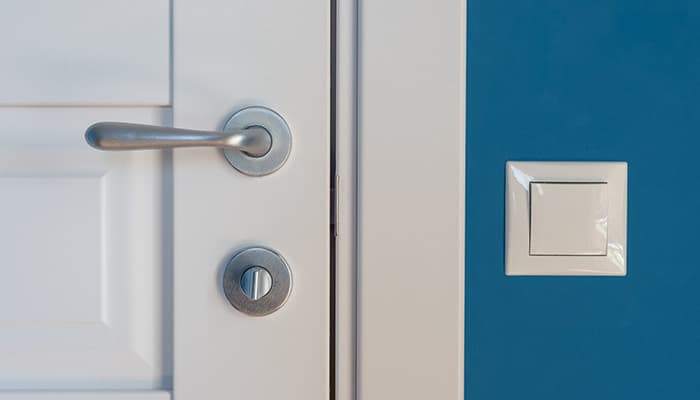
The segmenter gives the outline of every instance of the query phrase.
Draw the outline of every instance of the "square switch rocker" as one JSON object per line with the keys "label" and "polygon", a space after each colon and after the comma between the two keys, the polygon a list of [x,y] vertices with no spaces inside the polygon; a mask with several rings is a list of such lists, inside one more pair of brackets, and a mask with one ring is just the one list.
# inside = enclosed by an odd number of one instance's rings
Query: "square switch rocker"
{"label": "square switch rocker", "polygon": [[565,183],[545,182],[530,182],[530,256],[606,256],[607,250],[608,186],[608,182],[569,182]]}
{"label": "square switch rocker", "polygon": [[507,162],[506,211],[506,275],[626,275],[627,164],[622,162]]}

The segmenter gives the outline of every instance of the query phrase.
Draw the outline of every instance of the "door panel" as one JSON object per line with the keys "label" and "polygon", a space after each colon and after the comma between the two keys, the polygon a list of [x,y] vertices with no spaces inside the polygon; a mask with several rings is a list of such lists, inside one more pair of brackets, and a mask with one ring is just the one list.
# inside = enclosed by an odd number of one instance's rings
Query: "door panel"
{"label": "door panel", "polygon": [[170,72],[169,47],[170,11],[169,0],[61,0],[25,0],[21,1],[4,1],[0,15],[0,58],[2,65],[0,72],[0,105],[167,105],[170,101]]}
{"label": "door panel", "polygon": [[[325,400],[329,394],[329,333],[330,3],[325,0],[264,1],[180,0],[168,1],[16,1],[0,15],[0,54],[4,54],[0,75],[0,368],[0,398],[61,399],[81,391],[84,400],[163,399],[172,391],[178,400],[243,398]],[[85,144],[84,129],[100,120],[218,130],[233,112],[250,105],[270,107],[284,116],[292,132],[292,151],[286,164],[274,174],[254,178],[235,171],[217,149],[183,149],[171,151],[99,152]],[[292,271],[292,293],[285,306],[269,316],[253,318],[233,309],[222,292],[222,270],[231,256],[248,245],[274,249],[286,259]]]}
{"label": "door panel", "polygon": [[[174,125],[215,130],[236,110],[252,105],[263,105],[278,111],[286,120],[292,132],[292,150],[287,163],[274,174],[255,178],[243,175],[229,165],[220,152],[210,149],[178,151],[174,154],[175,228],[175,361],[174,386],[178,397],[186,399],[273,399],[316,400],[329,397],[329,186],[330,4],[327,0],[233,2],[218,0],[174,0]],[[278,311],[261,319],[247,316],[230,307],[220,288],[221,272],[232,255],[243,248],[255,245],[273,248],[288,261],[292,274],[292,291],[288,302]]]}
{"label": "door panel", "polygon": [[115,118],[135,122],[160,124],[169,122],[169,111],[157,108],[0,108],[0,232],[2,276],[0,289],[0,389],[59,389],[162,388],[171,372],[170,354],[171,334],[164,311],[169,305],[171,288],[163,283],[169,232],[164,232],[163,209],[171,201],[164,191],[164,156],[158,152],[122,153],[98,153],[86,146],[81,134],[86,126],[97,120]]}

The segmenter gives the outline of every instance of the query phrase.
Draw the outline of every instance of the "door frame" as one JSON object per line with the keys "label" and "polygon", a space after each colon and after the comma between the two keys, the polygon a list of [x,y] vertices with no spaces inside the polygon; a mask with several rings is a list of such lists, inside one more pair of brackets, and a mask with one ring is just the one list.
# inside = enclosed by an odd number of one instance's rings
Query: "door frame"
{"label": "door frame", "polygon": [[465,247],[466,72],[467,0],[431,2],[336,0],[334,31],[335,55],[333,125],[335,132],[335,252],[334,333],[335,395],[337,400],[388,398],[417,399],[463,399],[464,393]]}

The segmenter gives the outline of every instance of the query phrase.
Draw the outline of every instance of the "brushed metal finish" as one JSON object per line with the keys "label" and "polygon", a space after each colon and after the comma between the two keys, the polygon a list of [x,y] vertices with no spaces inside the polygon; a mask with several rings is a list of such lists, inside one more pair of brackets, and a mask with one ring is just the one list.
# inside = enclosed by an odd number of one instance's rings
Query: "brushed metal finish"
{"label": "brushed metal finish", "polygon": [[173,128],[150,125],[115,122],[99,122],[92,125],[86,130],[85,137],[88,144],[99,150],[136,150],[161,149],[187,147],[214,147],[228,149],[246,153],[253,157],[258,157],[267,153],[270,149],[272,141],[270,134],[263,127],[256,127],[245,129],[226,131],[207,131]]}
{"label": "brushed metal finish", "polygon": [[230,164],[239,171],[250,176],[263,176],[275,172],[285,163],[291,151],[291,132],[285,120],[274,111],[264,107],[252,106],[238,111],[226,122],[223,131],[207,131],[118,122],[99,122],[88,127],[85,133],[85,139],[91,147],[101,150],[137,150],[194,147],[214,147],[223,149],[225,157]]}
{"label": "brushed metal finish", "polygon": [[242,109],[234,114],[225,125],[225,130],[236,131],[250,127],[264,127],[271,136],[272,146],[267,153],[259,157],[254,157],[239,151],[224,149],[224,154],[230,164],[243,173],[252,176],[263,176],[274,172],[285,163],[291,151],[292,141],[291,132],[285,120],[273,110],[263,107],[255,106]]}
{"label": "brushed metal finish", "polygon": [[264,268],[259,266],[254,266],[247,269],[243,274],[240,284],[243,291],[251,300],[258,300],[268,294],[272,286],[272,277],[268,271]]}
{"label": "brushed metal finish", "polygon": [[[222,282],[224,293],[230,304],[238,310],[252,316],[263,316],[274,312],[284,305],[291,293],[292,283],[291,272],[287,263],[279,254],[270,249],[259,247],[251,247],[242,250],[233,256],[227,265],[224,272]],[[244,286],[249,286],[248,280],[255,279],[254,274],[262,272],[262,270],[269,274],[271,283],[267,293],[263,294],[259,291],[265,289],[265,277],[261,275],[258,279],[257,292],[253,289],[248,289]]]}

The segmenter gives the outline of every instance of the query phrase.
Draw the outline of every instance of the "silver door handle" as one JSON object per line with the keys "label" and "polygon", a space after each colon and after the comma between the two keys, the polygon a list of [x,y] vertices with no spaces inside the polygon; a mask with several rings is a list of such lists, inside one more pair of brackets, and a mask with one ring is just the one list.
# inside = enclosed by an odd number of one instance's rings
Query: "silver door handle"
{"label": "silver door handle", "polygon": [[267,153],[271,146],[271,136],[264,128],[254,127],[229,132],[217,131],[206,131],[172,128],[158,126],[116,122],[99,122],[92,125],[86,130],[85,137],[87,142],[93,147],[100,150],[127,150],[160,149],[186,147],[214,147],[241,151],[253,157],[259,157]]}
{"label": "silver door handle", "polygon": [[97,122],[86,129],[85,138],[89,145],[100,150],[135,150],[192,147],[212,147],[221,148],[230,164],[243,173],[254,176],[266,175],[278,169],[286,160],[291,149],[291,134],[287,125],[283,118],[273,111],[262,107],[248,107],[234,114],[225,125],[223,131],[208,131],[173,128],[150,125],[116,122]]}

